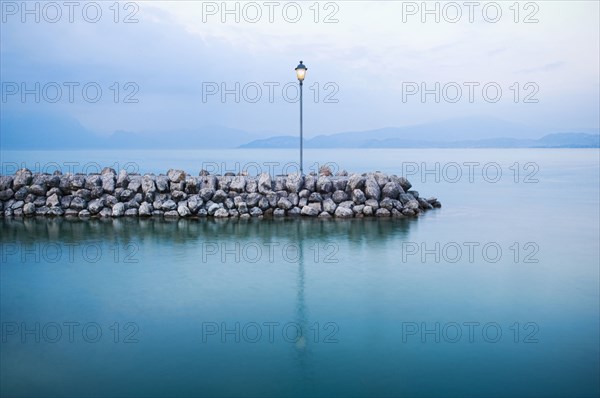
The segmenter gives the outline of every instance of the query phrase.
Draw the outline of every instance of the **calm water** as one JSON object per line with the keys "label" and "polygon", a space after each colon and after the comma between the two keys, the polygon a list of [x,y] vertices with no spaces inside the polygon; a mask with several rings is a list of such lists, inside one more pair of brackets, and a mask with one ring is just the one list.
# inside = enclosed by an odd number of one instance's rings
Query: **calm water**
{"label": "calm water", "polygon": [[[2,329],[0,390],[3,396],[397,396],[599,396],[599,227],[599,150],[527,150],[363,150],[307,151],[307,164],[330,162],[351,171],[378,170],[406,175],[421,194],[438,197],[444,206],[417,220],[288,220],[245,222],[126,220],[91,221],[43,220],[2,220],[1,225],[0,310]],[[228,151],[50,152],[2,152],[3,172],[23,163],[33,169],[52,163],[79,162],[75,167],[89,167],[89,159],[102,165],[132,162],[142,171],[163,172],[170,167],[180,167],[195,173],[202,167],[228,162],[224,168],[233,169],[251,161],[266,169],[268,162],[278,162],[280,167],[295,156],[295,151],[232,150]],[[467,161],[474,171],[471,183]]]}

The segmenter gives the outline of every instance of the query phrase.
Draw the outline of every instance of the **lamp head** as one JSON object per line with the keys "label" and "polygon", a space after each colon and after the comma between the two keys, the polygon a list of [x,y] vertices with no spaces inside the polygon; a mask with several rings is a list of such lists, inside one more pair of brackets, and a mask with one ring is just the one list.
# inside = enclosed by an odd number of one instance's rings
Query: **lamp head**
{"label": "lamp head", "polygon": [[298,80],[301,82],[304,80],[306,73],[307,69],[305,65],[304,66],[303,61],[300,61],[300,63],[295,69]]}

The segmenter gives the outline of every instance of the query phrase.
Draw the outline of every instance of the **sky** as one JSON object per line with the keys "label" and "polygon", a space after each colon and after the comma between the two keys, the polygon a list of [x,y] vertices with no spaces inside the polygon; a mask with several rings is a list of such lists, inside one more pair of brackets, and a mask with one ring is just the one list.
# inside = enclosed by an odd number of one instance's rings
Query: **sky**
{"label": "sky", "polygon": [[465,118],[487,116],[511,122],[558,131],[598,128],[600,103],[599,54],[599,1],[475,2],[327,1],[289,2],[203,2],[199,1],[77,2],[68,7],[64,2],[2,1],[1,45],[2,119],[19,115],[48,114],[75,119],[89,131],[107,135],[119,130],[132,132],[190,130],[203,126],[219,126],[251,132],[264,136],[297,134],[299,117],[298,86],[294,69],[301,59],[309,69],[303,87],[305,136],[403,126]]}

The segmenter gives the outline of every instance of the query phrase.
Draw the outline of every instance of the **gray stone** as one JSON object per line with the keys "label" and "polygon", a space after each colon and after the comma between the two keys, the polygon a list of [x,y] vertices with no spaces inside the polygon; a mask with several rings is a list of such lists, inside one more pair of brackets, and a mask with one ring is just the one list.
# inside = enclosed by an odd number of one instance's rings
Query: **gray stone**
{"label": "gray stone", "polygon": [[235,176],[232,181],[230,186],[230,190],[236,192],[240,192],[240,193],[245,191],[246,184],[246,180],[245,176]]}
{"label": "gray stone", "polygon": [[313,208],[317,210],[319,213],[323,210],[321,202],[312,202],[314,203],[309,203],[308,206]]}
{"label": "gray stone", "polygon": [[291,209],[293,206],[292,202],[290,201],[286,198],[282,197],[283,198],[280,198],[277,204],[278,208],[282,209],[287,210]]}
{"label": "gray stone", "polygon": [[336,203],[330,198],[326,199],[325,199],[322,204],[323,206],[323,210],[332,214],[334,213],[337,207]]}
{"label": "gray stone", "polygon": [[27,186],[31,184],[33,177],[32,172],[29,170],[24,168],[17,171],[14,176],[13,181],[13,187],[12,189],[16,191],[17,190],[24,186]]}
{"label": "gray stone", "polygon": [[220,189],[216,191],[213,196],[212,199],[213,202],[220,203],[224,202],[227,197],[227,193],[221,189]]}
{"label": "gray stone", "polygon": [[362,214],[365,207],[365,205],[355,205],[352,209],[355,214]]}
{"label": "gray stone", "polygon": [[358,189],[354,189],[352,192],[352,201],[356,204],[361,204],[365,203],[366,199],[366,197],[362,190]]}
{"label": "gray stone", "polygon": [[60,200],[57,194],[54,194],[49,197],[48,197],[46,201],[46,205],[50,207],[56,207],[60,206]]}
{"label": "gray stone", "polygon": [[202,189],[208,188],[213,190],[213,192],[217,189],[218,185],[218,181],[216,176],[212,175],[208,175],[206,176],[201,176],[199,177],[200,187]]}
{"label": "gray stone", "polygon": [[336,218],[352,218],[354,214],[352,210],[352,209],[346,207],[338,206],[334,214]]}
{"label": "gray stone", "polygon": [[32,203],[26,203],[23,208],[23,212],[26,216],[30,216],[35,214],[36,208],[34,204]]}
{"label": "gray stone", "polygon": [[368,178],[365,183],[365,185],[364,192],[367,199],[373,199],[378,200],[380,199],[381,191],[379,186],[377,182],[374,178]]}
{"label": "gray stone", "polygon": [[323,212],[319,214],[318,218],[331,218],[331,214],[327,213],[329,212],[324,211]]}
{"label": "gray stone", "polygon": [[70,208],[71,208],[78,211],[84,210],[87,204],[86,200],[80,197],[74,196],[70,203]]}
{"label": "gray stone", "polygon": [[313,217],[318,215],[320,211],[315,208],[310,206],[304,206],[301,211],[301,214],[305,216],[309,216]]}
{"label": "gray stone", "polygon": [[139,217],[140,216],[151,216],[153,213],[153,206],[150,204],[146,202],[143,202],[140,206],[138,210]]}
{"label": "gray stone", "polygon": [[380,208],[375,212],[376,217],[388,217],[391,215],[390,211],[384,208]]}
{"label": "gray stone", "polygon": [[247,197],[246,202],[248,206],[248,207],[252,207],[256,206],[263,197],[261,194],[257,193],[250,193]]}
{"label": "gray stone", "polygon": [[228,191],[230,188],[231,183],[233,179],[233,175],[228,175],[228,173],[227,172],[225,176],[218,176],[217,179],[217,188],[224,191]]}
{"label": "gray stone", "polygon": [[209,205],[207,209],[208,213],[208,215],[213,216],[216,212],[217,210],[221,208],[218,204],[214,203],[213,203]]}
{"label": "gray stone", "polygon": [[199,209],[203,204],[203,202],[202,197],[201,199],[199,195],[193,195],[187,200],[187,205],[192,214],[196,214]]}
{"label": "gray stone", "polygon": [[337,190],[333,193],[332,198],[333,202],[338,203],[348,200],[348,195],[345,191],[341,190]]}
{"label": "gray stone", "polygon": [[23,187],[22,187],[15,192],[14,197],[17,200],[24,200],[27,196],[29,193],[29,188],[25,186]]}
{"label": "gray stone", "polygon": [[112,216],[115,217],[120,217],[124,215],[125,211],[125,206],[123,203],[119,202],[112,207]]}
{"label": "gray stone", "polygon": [[376,181],[380,188],[381,189],[390,181],[389,177],[384,173],[380,172],[375,172],[373,175],[373,177]]}
{"label": "gray stone", "polygon": [[196,177],[187,175],[185,181],[185,193],[190,194],[197,194],[200,188],[200,184],[199,181]]}
{"label": "gray stone", "polygon": [[213,196],[215,192],[216,191],[212,188],[203,188],[199,191],[199,195],[202,200],[206,202],[212,199]]}
{"label": "gray stone", "polygon": [[240,202],[237,204],[237,208],[239,212],[239,213],[244,214],[248,212],[248,206],[246,202]]}
{"label": "gray stone", "polygon": [[307,190],[309,189],[304,189],[299,192],[299,198],[309,198],[311,194],[311,191]]}
{"label": "gray stone", "polygon": [[115,175],[111,173],[105,173],[107,174],[102,174],[101,178],[102,184],[102,188],[104,191],[112,193],[115,189],[115,184],[116,182]]}
{"label": "gray stone", "polygon": [[163,217],[166,218],[174,219],[175,218],[179,218],[179,213],[175,210],[170,210],[172,211],[167,211],[163,213]]}
{"label": "gray stone", "polygon": [[354,206],[354,202],[350,201],[345,201],[338,204],[338,207],[342,207],[350,209]]}
{"label": "gray stone", "polygon": [[247,193],[254,193],[258,191],[258,182],[256,178],[251,177],[247,177],[246,182],[246,186],[245,188]]}
{"label": "gray stone", "polygon": [[88,218],[92,215],[91,214],[88,210],[84,209],[85,210],[81,210],[78,214],[78,217],[83,218]]}
{"label": "gray stone", "polygon": [[177,211],[181,217],[187,217],[191,215],[191,213],[188,207],[187,206],[179,205],[177,209]]}
{"label": "gray stone", "polygon": [[135,193],[141,191],[142,177],[138,175],[134,175],[136,176],[130,176],[130,180],[127,189]]}
{"label": "gray stone", "polygon": [[286,213],[286,211],[282,208],[278,208],[274,210],[273,215],[275,217],[284,217]]}
{"label": "gray stone", "polygon": [[373,214],[373,208],[371,206],[367,205],[365,205],[362,211],[362,213],[366,216],[372,216]]}
{"label": "gray stone", "polygon": [[60,200],[60,206],[64,209],[65,209],[69,208],[73,197],[72,195],[65,195],[67,196],[63,196]]}
{"label": "gray stone", "polygon": [[272,181],[270,175],[266,173],[261,173],[258,178],[258,192],[264,194],[269,192],[272,191]]}
{"label": "gray stone", "polygon": [[71,176],[68,181],[69,181],[69,186],[72,191],[75,191],[80,189],[84,189],[86,185],[86,180],[85,176],[80,174],[76,174]]}
{"label": "gray stone", "polygon": [[249,215],[250,214],[253,217],[257,217],[262,216],[263,212],[260,208],[256,207],[253,207],[250,211]]}
{"label": "gray stone", "polygon": [[304,177],[304,189],[305,189],[311,192],[316,190],[316,183],[318,178],[314,175],[310,174]]}
{"label": "gray stone", "polygon": [[335,177],[337,178],[332,179],[334,191],[338,190],[345,191],[346,188],[348,183],[348,178],[344,177]]}
{"label": "gray stone", "polygon": [[170,190],[170,181],[168,177],[164,175],[160,175],[156,177],[156,181],[155,184],[158,192],[162,193],[169,192]]}
{"label": "gray stone", "polygon": [[137,208],[133,208],[126,210],[124,215],[127,217],[134,217],[138,216],[139,212]]}
{"label": "gray stone", "polygon": [[161,210],[166,211],[172,211],[177,209],[177,205],[176,202],[170,199],[162,203]]}
{"label": "gray stone", "polygon": [[150,175],[144,175],[142,179],[142,183],[141,187],[143,193],[152,193],[157,191],[155,181],[155,177]]}
{"label": "gray stone", "polygon": [[414,200],[410,200],[406,203],[404,205],[405,208],[415,210],[419,208],[419,203],[417,200],[413,199]]}
{"label": "gray stone", "polygon": [[347,190],[353,191],[356,189],[363,189],[365,185],[366,178],[358,174],[353,174],[348,178]]}
{"label": "gray stone", "polygon": [[288,174],[285,185],[288,192],[295,193],[297,193],[301,191],[304,185],[304,178],[298,173],[291,173],[293,174]]}
{"label": "gray stone", "polygon": [[292,217],[299,216],[300,216],[301,212],[301,209],[298,207],[294,207],[288,211],[287,214],[289,216],[294,216]]}
{"label": "gray stone", "polygon": [[365,205],[368,206],[370,206],[373,210],[377,210],[379,207],[379,203],[377,200],[373,199],[369,199],[365,201]]}
{"label": "gray stone", "polygon": [[41,185],[35,184],[29,187],[29,192],[37,196],[43,196],[46,194],[47,190],[46,186],[45,185]]}
{"label": "gray stone", "polygon": [[177,183],[185,181],[185,177],[186,175],[184,171],[175,169],[172,169],[168,170],[167,175],[170,181],[174,183]]}
{"label": "gray stone", "polygon": [[10,188],[0,191],[0,200],[1,200],[5,201],[11,199],[14,195],[14,191],[11,189]]}
{"label": "gray stone", "polygon": [[323,200],[323,198],[319,192],[313,192],[308,199],[309,202],[322,202]]}
{"label": "gray stone", "polygon": [[126,171],[127,170],[121,170],[117,176],[116,185],[117,188],[126,188],[128,183],[129,183],[129,177]]}
{"label": "gray stone", "polygon": [[0,175],[0,191],[7,190],[7,189],[12,188],[13,178],[12,176],[4,175]]}
{"label": "gray stone", "polygon": [[220,208],[215,211],[214,216],[216,218],[225,218],[229,217],[229,212],[223,208]]}
{"label": "gray stone", "polygon": [[177,202],[182,201],[187,199],[187,195],[184,191],[176,190],[172,192],[172,199]]}
{"label": "gray stone", "polygon": [[387,183],[386,183],[381,192],[382,197],[384,198],[388,198],[397,199],[402,189],[398,183],[391,181]]}
{"label": "gray stone", "polygon": [[95,199],[91,201],[90,201],[88,205],[88,210],[89,210],[91,214],[95,214],[99,213],[104,206],[104,200],[102,199]]}
{"label": "gray stone", "polygon": [[321,176],[317,179],[316,186],[316,191],[320,192],[321,193],[328,193],[333,192],[333,184],[330,178],[326,176]]}
{"label": "gray stone", "polygon": [[228,213],[229,215],[229,217],[236,218],[240,215],[238,210],[234,209],[229,209]]}

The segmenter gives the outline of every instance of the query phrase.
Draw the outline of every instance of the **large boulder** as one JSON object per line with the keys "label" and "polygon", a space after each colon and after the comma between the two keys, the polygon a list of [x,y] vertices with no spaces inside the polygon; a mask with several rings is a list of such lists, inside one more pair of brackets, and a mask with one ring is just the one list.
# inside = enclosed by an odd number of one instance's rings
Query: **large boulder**
{"label": "large boulder", "polygon": [[31,184],[33,177],[32,173],[29,169],[24,168],[17,171],[14,176],[13,183],[13,190],[17,190],[24,186],[27,186]]}
{"label": "large boulder", "polygon": [[167,175],[170,181],[174,183],[184,182],[185,180],[186,175],[184,171],[175,169],[172,169],[168,170]]}
{"label": "large boulder", "polygon": [[262,173],[259,175],[258,182],[258,192],[264,194],[269,192],[272,191],[272,181],[270,175],[267,173]]}
{"label": "large boulder", "polygon": [[351,192],[356,189],[363,189],[365,185],[366,178],[358,174],[353,174],[348,178],[347,190],[350,190]]}
{"label": "large boulder", "polygon": [[338,206],[334,213],[335,217],[340,218],[352,218],[354,214],[352,210],[352,209],[345,207]]}
{"label": "large boulder", "polygon": [[365,193],[367,199],[372,199],[379,200],[381,193],[381,191],[379,185],[375,179],[373,178],[368,178],[365,183],[364,193]]}
{"label": "large boulder", "polygon": [[232,191],[240,193],[245,191],[246,183],[246,177],[244,176],[235,176],[231,182],[229,189]]}
{"label": "large boulder", "polygon": [[304,216],[309,216],[313,217],[318,216],[319,212],[319,210],[314,207],[310,206],[307,205],[302,208],[301,213]]}
{"label": "large boulder", "polygon": [[387,183],[386,183],[383,188],[381,192],[381,196],[384,198],[388,198],[397,199],[402,189],[398,183],[396,182],[391,181]]}
{"label": "large boulder", "polygon": [[297,193],[301,191],[304,185],[304,178],[298,173],[292,173],[294,174],[289,174],[286,179],[286,188],[288,192]]}

